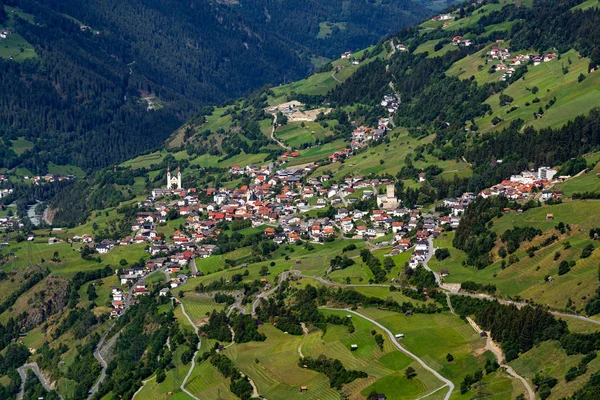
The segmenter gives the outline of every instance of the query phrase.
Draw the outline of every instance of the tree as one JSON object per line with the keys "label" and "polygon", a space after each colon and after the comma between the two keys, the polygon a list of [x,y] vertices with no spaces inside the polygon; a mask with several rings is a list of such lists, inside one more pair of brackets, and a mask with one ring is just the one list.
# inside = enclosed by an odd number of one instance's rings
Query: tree
{"label": "tree", "polygon": [[405,371],[405,375],[408,380],[412,379],[418,375],[413,367],[408,367]]}
{"label": "tree", "polygon": [[453,354],[452,356],[449,352],[446,356],[446,360],[449,362],[455,361],[454,360]]}
{"label": "tree", "polygon": [[161,369],[157,372],[156,379],[157,383],[160,383],[164,381],[166,377],[166,374],[164,370],[162,369]]}
{"label": "tree", "polygon": [[96,293],[95,286],[94,284],[90,284],[87,289],[88,300],[90,301],[94,301],[98,297]]}
{"label": "tree", "polygon": [[266,276],[270,274],[268,267],[263,265],[260,270],[259,272],[260,276]]}

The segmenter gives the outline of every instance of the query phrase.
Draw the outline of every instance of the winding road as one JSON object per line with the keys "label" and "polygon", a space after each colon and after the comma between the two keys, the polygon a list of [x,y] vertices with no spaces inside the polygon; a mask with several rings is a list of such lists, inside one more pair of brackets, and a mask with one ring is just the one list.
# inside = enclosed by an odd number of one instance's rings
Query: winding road
{"label": "winding road", "polygon": [[99,341],[93,354],[97,361],[101,364],[102,368],[101,374],[99,378],[92,388],[91,388],[88,396],[88,400],[91,400],[94,395],[98,390],[101,384],[104,380],[106,376],[106,370],[108,366],[107,362],[105,361],[100,352],[103,345],[108,334],[114,326],[114,324],[106,331]]}
{"label": "winding road", "polygon": [[[487,333],[485,349],[491,351],[497,359],[498,364],[504,368],[508,374],[517,379],[521,381],[527,392],[529,400],[535,400],[535,393],[531,386],[524,377],[520,375],[509,365],[505,362],[504,354],[499,346],[495,343],[491,337],[490,332],[485,332]],[[477,325],[475,321],[468,317],[466,318],[469,323],[477,333],[481,333],[483,330]]]}
{"label": "winding road", "polygon": [[276,138],[275,133],[275,132],[277,125],[277,115],[278,114],[274,113],[272,114],[274,118],[271,134],[271,139],[274,141],[281,147],[285,150],[290,151],[291,147],[288,146]]}
{"label": "winding road", "polygon": [[[26,370],[29,369],[33,371],[44,388],[49,392],[54,390],[41,373],[38,364],[35,362],[25,364],[17,369],[19,374],[21,378],[21,384],[19,392],[17,395],[17,400],[23,400],[24,391],[25,383],[26,385],[27,375]],[[62,395],[61,397],[59,393],[58,397],[63,400]]]}
{"label": "winding road", "polygon": [[197,400],[201,400],[185,388],[185,386],[195,366],[195,360],[200,349],[201,345],[201,339],[198,333],[198,328],[193,322],[185,310],[185,308],[182,302],[180,302],[180,305],[182,312],[194,330],[195,334],[197,335],[199,340],[197,346],[196,351],[195,351],[191,361],[191,365],[189,370],[185,377],[180,386],[181,390],[183,391],[191,397]]}
{"label": "winding road", "polygon": [[455,387],[453,383],[449,380],[445,378],[435,370],[429,366],[420,358],[413,353],[403,347],[397,340],[392,332],[387,328],[380,323],[375,320],[364,315],[356,311],[347,308],[343,309],[322,307],[323,309],[332,310],[340,310],[357,315],[365,319],[386,332],[392,342],[397,348],[408,356],[416,361],[425,369],[433,374],[437,378],[445,384],[436,390],[437,391],[446,386],[449,388],[447,393],[444,398],[445,400],[449,399]]}

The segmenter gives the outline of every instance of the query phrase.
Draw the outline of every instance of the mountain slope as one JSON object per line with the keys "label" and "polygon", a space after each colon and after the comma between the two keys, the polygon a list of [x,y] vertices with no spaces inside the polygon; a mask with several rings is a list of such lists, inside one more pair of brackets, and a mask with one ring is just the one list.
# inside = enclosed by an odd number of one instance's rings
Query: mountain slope
{"label": "mountain slope", "polygon": [[[427,9],[408,0],[370,2],[366,1],[298,2],[212,1],[138,0],[130,2],[33,0],[3,0],[8,11],[2,23],[13,30],[5,41],[6,51],[0,52],[2,73],[1,84],[4,95],[0,107],[0,124],[2,136],[0,168],[26,167],[31,173],[46,173],[50,162],[60,165],[74,165],[89,170],[122,161],[144,150],[157,147],[173,130],[203,104],[222,102],[266,84],[299,79],[312,69],[316,63],[338,55],[342,51],[367,46],[401,27],[419,20],[429,13]],[[24,137],[35,145],[28,153],[19,155],[11,152],[10,142]]]}

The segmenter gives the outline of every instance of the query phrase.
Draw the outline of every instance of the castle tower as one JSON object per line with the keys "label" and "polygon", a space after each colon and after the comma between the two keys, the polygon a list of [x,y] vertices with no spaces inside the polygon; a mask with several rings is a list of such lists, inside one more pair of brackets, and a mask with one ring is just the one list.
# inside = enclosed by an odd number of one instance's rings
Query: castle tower
{"label": "castle tower", "polygon": [[395,188],[393,184],[388,184],[387,187],[387,197],[390,198],[394,198],[395,196]]}

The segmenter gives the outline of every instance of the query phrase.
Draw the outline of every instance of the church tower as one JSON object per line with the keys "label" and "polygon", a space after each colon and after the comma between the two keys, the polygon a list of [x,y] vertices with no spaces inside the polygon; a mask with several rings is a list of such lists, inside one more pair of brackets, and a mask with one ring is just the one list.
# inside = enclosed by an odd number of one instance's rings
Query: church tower
{"label": "church tower", "polygon": [[167,172],[167,189],[173,189],[176,185],[177,189],[182,189],[182,181],[181,170],[179,166],[178,169],[177,177],[171,175],[170,168],[171,167],[168,167]]}
{"label": "church tower", "polygon": [[178,166],[178,170],[177,183],[178,189],[182,189],[182,182],[181,171],[180,166]]}

